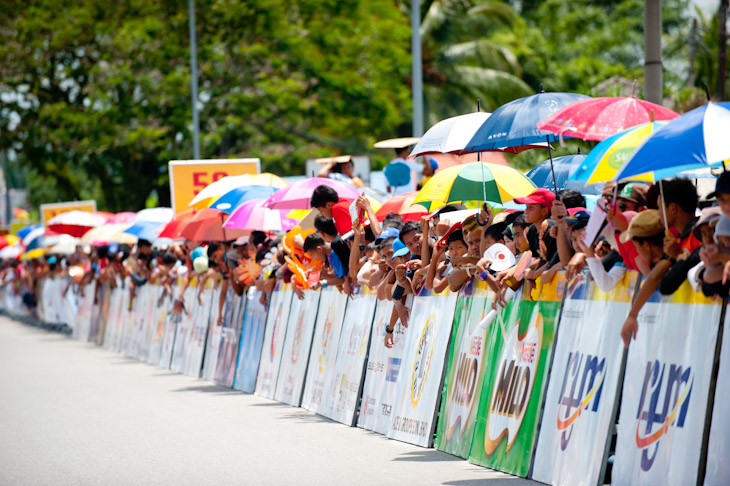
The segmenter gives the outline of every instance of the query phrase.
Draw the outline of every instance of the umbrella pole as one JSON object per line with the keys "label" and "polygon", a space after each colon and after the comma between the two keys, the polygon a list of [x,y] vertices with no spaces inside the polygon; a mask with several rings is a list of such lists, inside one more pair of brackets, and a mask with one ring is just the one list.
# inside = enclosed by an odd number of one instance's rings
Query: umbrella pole
{"label": "umbrella pole", "polygon": [[546,136],[546,137],[548,152],[549,152],[549,156],[551,171],[553,179],[555,193],[557,197],[557,195],[558,191],[553,161],[551,148],[549,140],[549,135]]}
{"label": "umbrella pole", "polygon": [[[484,168],[483,164],[481,160],[481,152],[477,152],[477,161],[480,162],[482,178],[483,198],[485,203],[487,202],[486,193],[486,186]],[[479,113],[481,108],[480,102],[480,99],[477,99],[477,109]]]}
{"label": "umbrella pole", "polygon": [[659,182],[660,194],[660,196],[662,208],[663,222],[664,222],[665,232],[668,232],[668,226],[666,220],[666,208],[664,196],[663,186],[663,182],[661,179]]}

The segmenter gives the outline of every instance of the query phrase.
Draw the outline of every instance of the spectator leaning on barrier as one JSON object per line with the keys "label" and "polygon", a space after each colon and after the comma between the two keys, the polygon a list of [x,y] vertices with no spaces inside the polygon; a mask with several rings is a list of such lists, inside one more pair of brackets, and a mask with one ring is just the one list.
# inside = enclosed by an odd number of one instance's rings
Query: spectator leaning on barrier
{"label": "spectator leaning on barrier", "polygon": [[[531,269],[526,278],[533,281],[544,271],[547,264],[557,250],[555,239],[546,234],[548,229],[544,223],[548,220],[555,197],[554,193],[546,189],[538,188],[525,198],[515,198],[514,202],[518,204],[525,204],[526,206],[524,213],[526,223],[530,224],[525,236],[535,262],[531,265]],[[541,254],[541,239],[545,250]]]}
{"label": "spectator leaning on barrier", "polygon": [[351,230],[352,224],[349,209],[349,203],[344,200],[340,200],[339,196],[335,190],[331,187],[326,185],[320,185],[314,190],[310,199],[310,203],[311,207],[317,209],[321,215],[328,218],[332,218],[339,234],[343,235]]}

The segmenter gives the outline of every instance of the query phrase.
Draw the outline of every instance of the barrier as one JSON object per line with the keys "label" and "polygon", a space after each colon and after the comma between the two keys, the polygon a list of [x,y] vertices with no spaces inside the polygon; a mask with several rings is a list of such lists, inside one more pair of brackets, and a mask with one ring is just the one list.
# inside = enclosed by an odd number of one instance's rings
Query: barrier
{"label": "barrier", "polygon": [[254,393],[273,400],[280,366],[283,347],[293,294],[290,284],[285,284],[280,282],[271,296],[271,301],[267,318],[262,351],[259,365],[258,376]]}
{"label": "barrier", "polygon": [[512,299],[490,324],[485,352],[487,357],[486,370],[469,457],[470,462],[524,477],[528,474],[542,406],[565,281],[563,275],[557,275],[549,285],[539,285],[533,296],[537,300],[529,300],[524,292]]}
{"label": "barrier", "polygon": [[405,335],[406,340],[397,387],[388,437],[426,447],[431,445],[435,424],[438,401],[441,395],[441,390],[445,368],[445,360],[450,338],[457,296],[453,294],[433,295],[424,288],[419,296],[414,297],[409,326]]}
{"label": "barrier", "polygon": [[728,458],[730,454],[730,420],[726,412],[727,401],[730,396],[730,333],[728,329],[730,318],[726,308],[726,312],[722,334],[722,343],[717,380],[708,449],[706,473],[704,481],[705,486],[718,486],[730,484],[730,462]]}
{"label": "barrier", "polygon": [[[220,345],[222,332],[222,325],[218,325],[221,309],[220,304],[221,292],[219,289],[218,297],[211,300],[210,317],[208,324],[208,330],[206,339],[205,352],[203,363],[202,377],[208,381],[214,381],[217,367],[218,351]],[[225,315],[225,304],[223,310]]]}
{"label": "barrier", "polygon": [[224,317],[221,332],[221,338],[218,350],[218,358],[216,362],[216,366],[215,383],[228,387],[232,386],[235,372],[236,358],[234,354],[238,352],[242,320],[241,312],[245,306],[245,298],[234,294],[226,299],[226,314]]}
{"label": "barrier", "polygon": [[262,293],[253,287],[248,290],[245,305],[238,359],[234,381],[233,388],[248,393],[254,393],[263,341],[266,318],[266,307],[260,303]]}

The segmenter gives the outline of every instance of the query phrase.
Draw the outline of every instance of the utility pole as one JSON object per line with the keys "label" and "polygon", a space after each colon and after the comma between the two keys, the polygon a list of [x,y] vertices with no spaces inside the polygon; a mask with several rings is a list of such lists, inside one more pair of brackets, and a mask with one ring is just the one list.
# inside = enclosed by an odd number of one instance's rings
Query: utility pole
{"label": "utility pole", "polygon": [[412,133],[414,137],[419,137],[423,135],[424,131],[423,85],[422,84],[422,61],[420,31],[420,0],[411,0],[411,24],[412,32],[411,41],[412,63],[412,88],[413,124]]}
{"label": "utility pole", "polygon": [[720,0],[719,19],[719,40],[718,63],[718,82],[717,95],[720,101],[724,101],[726,94],[726,82],[727,60],[727,24],[728,0]]}
{"label": "utility pole", "polygon": [[0,151],[0,159],[2,167],[5,186],[5,224],[9,226],[11,224],[12,216],[11,199],[9,183],[8,172],[8,167],[7,160],[6,151],[3,147]]}
{"label": "utility pole", "polygon": [[645,45],[644,82],[644,97],[648,101],[661,105],[663,100],[663,75],[661,41],[662,27],[661,0],[645,0],[644,7],[644,31]]}
{"label": "utility pole", "polygon": [[697,41],[697,32],[698,22],[697,18],[693,18],[692,25],[690,33],[689,46],[689,66],[687,80],[686,85],[690,88],[694,86],[695,76],[695,64]]}
{"label": "utility pole", "polygon": [[192,120],[193,122],[193,159],[200,160],[199,122],[199,118],[197,105],[198,97],[197,63],[196,42],[195,13],[194,0],[188,0],[190,41],[191,75]]}

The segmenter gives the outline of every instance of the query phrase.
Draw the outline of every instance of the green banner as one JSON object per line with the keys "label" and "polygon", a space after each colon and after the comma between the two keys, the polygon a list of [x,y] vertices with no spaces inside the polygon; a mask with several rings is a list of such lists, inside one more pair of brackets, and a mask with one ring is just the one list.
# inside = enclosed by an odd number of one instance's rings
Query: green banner
{"label": "green banner", "polygon": [[484,361],[484,351],[487,340],[488,328],[483,328],[478,325],[490,310],[494,295],[488,288],[485,282],[478,281],[467,284],[457,299],[448,364],[435,443],[436,449],[464,458],[469,455],[485,370]]}
{"label": "green banner", "polygon": [[470,462],[524,477],[529,471],[545,389],[547,384],[547,377],[564,285],[564,279],[557,275],[549,286],[540,286],[533,294],[534,302],[525,297],[512,299],[490,324],[485,353],[485,366],[486,370],[469,458]]}

